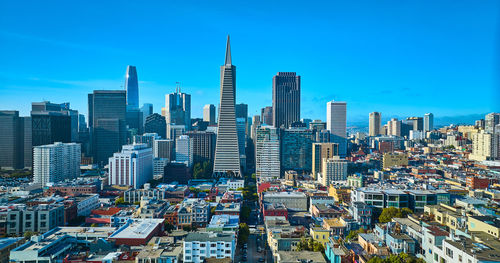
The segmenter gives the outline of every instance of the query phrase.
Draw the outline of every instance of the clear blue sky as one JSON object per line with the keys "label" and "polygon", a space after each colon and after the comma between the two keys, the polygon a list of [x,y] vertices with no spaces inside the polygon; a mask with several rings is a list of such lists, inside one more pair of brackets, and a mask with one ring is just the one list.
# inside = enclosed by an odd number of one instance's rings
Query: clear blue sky
{"label": "clear blue sky", "polygon": [[192,112],[194,117],[201,116],[203,104],[219,104],[219,66],[223,64],[226,35],[231,34],[233,62],[237,67],[237,102],[249,103],[249,113],[253,115],[271,103],[272,76],[279,71],[295,71],[302,76],[302,117],[326,119],[326,102],[334,99],[348,102],[348,122],[367,121],[369,111],[381,111],[384,117],[393,116],[421,115],[432,111],[436,117],[475,114],[498,110],[498,95],[499,18],[500,2],[495,0],[478,0],[378,1],[164,1],[66,1],[3,1],[0,5],[0,109],[16,109],[28,115],[31,101],[71,102],[72,107],[87,115],[87,94],[95,89],[121,89],[127,64],[137,66],[140,83],[140,103],[152,102],[157,113],[163,105],[165,93],[174,92],[176,80],[181,82],[183,91],[192,94]]}

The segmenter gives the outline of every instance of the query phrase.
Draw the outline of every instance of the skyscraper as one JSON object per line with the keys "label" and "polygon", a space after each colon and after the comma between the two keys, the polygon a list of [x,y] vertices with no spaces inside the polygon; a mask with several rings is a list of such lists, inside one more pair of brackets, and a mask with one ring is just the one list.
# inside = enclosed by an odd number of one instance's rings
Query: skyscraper
{"label": "skyscraper", "polygon": [[136,68],[135,66],[128,65],[127,67],[125,80],[126,100],[127,105],[127,109],[139,109],[139,101],[138,80]]}
{"label": "skyscraper", "polygon": [[69,109],[69,103],[58,104],[47,101],[41,102],[33,102],[32,105],[31,115],[32,123],[32,140],[33,146],[46,145],[58,142],[69,143],[73,139],[78,137],[78,112]]}
{"label": "skyscraper", "polygon": [[400,136],[401,136],[401,121],[400,121],[396,118],[392,118],[387,124],[387,135]]}
{"label": "skyscraper", "polygon": [[[406,124],[411,125],[410,130],[418,131],[422,131],[423,129],[423,118],[421,117],[408,117],[406,120]],[[407,134],[403,134],[407,136],[409,135]],[[409,134],[409,131],[408,132]]]}
{"label": "skyscraper", "polygon": [[216,122],[215,117],[216,119],[215,106],[212,104],[208,104],[204,106],[203,111],[203,121],[208,122],[209,125],[214,125]]}
{"label": "skyscraper", "polygon": [[216,137],[215,133],[211,132],[203,131],[190,131],[186,134],[192,139],[193,147],[193,159],[194,163],[202,163],[206,161],[213,163],[215,151]]}
{"label": "skyscraper", "polygon": [[495,126],[500,123],[500,113],[490,113],[485,116],[485,132],[493,134],[495,131]]}
{"label": "skyscraper", "polygon": [[266,124],[267,125],[273,125],[273,115],[272,106],[267,106],[261,109],[261,117],[262,123]]}
{"label": "skyscraper", "polygon": [[153,114],[153,104],[149,103],[144,103],[140,110],[142,113],[143,119],[142,117],[143,122],[143,126],[145,124],[146,120],[146,119],[149,115]]}
{"label": "skyscraper", "polygon": [[381,113],[379,112],[371,112],[369,115],[369,136],[377,136],[381,134]]}
{"label": "skyscraper", "polygon": [[288,129],[292,123],[300,120],[300,76],[297,76],[295,72],[278,72],[273,78],[273,92],[272,96],[273,102],[272,108],[273,112],[273,127],[279,128],[283,126]]}
{"label": "skyscraper", "polygon": [[177,86],[176,91],[173,93],[165,95],[165,116],[167,124],[185,125],[186,130],[189,130],[191,125],[191,98],[190,94],[182,93],[180,87],[181,86]]}
{"label": "skyscraper", "polygon": [[431,131],[434,129],[433,123],[433,119],[434,117],[432,113],[427,113],[424,115],[424,119],[423,128],[424,132]]}
{"label": "skyscraper", "polygon": [[217,176],[241,176],[240,165],[240,157],[238,145],[238,140],[236,124],[235,108],[236,86],[236,67],[232,65],[231,58],[231,54],[229,36],[228,36],[226,49],[225,64],[221,68],[221,74],[220,105],[218,123],[218,127],[214,166],[214,175]]}
{"label": "skyscraper", "polygon": [[281,153],[281,172],[283,175],[285,171],[290,170],[294,170],[298,172],[310,172],[312,167],[312,152],[313,134],[311,130],[304,128],[290,128],[282,131],[281,136],[281,147],[280,145]]}
{"label": "skyscraper", "polygon": [[339,144],[339,154],[341,157],[345,157],[347,153],[347,143],[346,136],[347,138],[346,127],[346,102],[339,102],[331,101],[327,103],[327,130],[329,130],[331,134],[331,138],[332,142]]}
{"label": "skyscraper", "polygon": [[72,179],[77,178],[80,174],[80,169],[81,151],[80,144],[74,143],[62,143],[58,142],[50,145],[35,146],[33,152],[33,182],[45,187],[46,183],[58,182],[67,179]]}
{"label": "skyscraper", "polygon": [[3,169],[14,169],[31,168],[31,154],[32,156],[31,147],[31,121],[30,117],[19,117],[19,111],[0,111],[0,167]]}
{"label": "skyscraper", "polygon": [[126,91],[122,90],[95,90],[94,92],[88,95],[89,109],[89,125],[92,141],[92,151],[94,159],[94,163],[101,165],[105,165],[110,157],[116,152],[120,151],[121,146],[125,144],[127,140],[126,119]]}
{"label": "skyscraper", "polygon": [[155,113],[150,115],[146,118],[145,125],[145,130],[144,128],[145,133],[156,133],[163,139],[167,138],[166,137],[166,129],[167,125],[166,124],[165,117],[157,113]]}
{"label": "skyscraper", "polygon": [[263,180],[267,178],[280,178],[280,150],[279,129],[272,127],[266,126],[268,127],[262,127],[257,129],[256,133],[256,157],[255,155],[256,163],[256,170],[255,170],[258,180]]}
{"label": "skyscraper", "polygon": [[176,147],[175,158],[176,162],[180,162],[186,164],[187,167],[191,167],[193,163],[193,139],[186,135],[182,135],[176,138],[175,149]]}

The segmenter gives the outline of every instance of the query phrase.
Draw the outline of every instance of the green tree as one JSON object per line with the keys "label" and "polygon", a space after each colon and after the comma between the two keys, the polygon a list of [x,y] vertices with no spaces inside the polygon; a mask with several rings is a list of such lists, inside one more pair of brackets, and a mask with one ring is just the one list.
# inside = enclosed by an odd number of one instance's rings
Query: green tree
{"label": "green tree", "polygon": [[361,228],[357,230],[351,230],[347,236],[346,237],[346,241],[353,240],[355,240],[358,236],[359,233],[366,233],[366,230],[363,228]]}
{"label": "green tree", "polygon": [[381,223],[385,223],[389,222],[394,218],[403,218],[408,216],[406,215],[413,214],[412,210],[408,208],[404,208],[400,209],[394,207],[390,207],[388,208],[384,208],[380,216],[379,217],[379,222]]}
{"label": "green tree", "polygon": [[125,199],[124,201],[124,197],[120,197],[115,200],[115,205],[122,205],[126,204]]}
{"label": "green tree", "polygon": [[200,163],[196,163],[193,167],[193,178],[196,179],[200,179],[204,176],[204,172],[202,168]]}
{"label": "green tree", "polygon": [[24,233],[24,237],[25,239],[29,239],[34,235],[36,235],[36,233],[31,231],[27,231],[25,232]]}
{"label": "green tree", "polygon": [[176,227],[172,224],[168,222],[165,222],[164,227],[165,225],[165,230],[169,233],[171,233],[175,228]]}
{"label": "green tree", "polygon": [[250,218],[251,208],[247,206],[242,206],[240,213],[240,215],[241,221],[245,222]]}
{"label": "green tree", "polygon": [[241,223],[239,224],[238,241],[238,245],[240,246],[246,243],[247,243],[249,235],[250,235],[250,231],[248,225],[245,223]]}

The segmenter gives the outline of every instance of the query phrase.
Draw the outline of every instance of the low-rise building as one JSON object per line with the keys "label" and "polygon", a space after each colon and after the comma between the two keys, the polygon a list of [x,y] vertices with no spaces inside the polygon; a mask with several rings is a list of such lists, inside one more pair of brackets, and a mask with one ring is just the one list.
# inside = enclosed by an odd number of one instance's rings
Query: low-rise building
{"label": "low-rise building", "polygon": [[183,242],[183,262],[203,263],[205,259],[213,258],[220,259],[228,258],[234,261],[234,257],[236,248],[236,239],[234,233],[219,233],[197,232],[192,232],[187,235]]}
{"label": "low-rise building", "polygon": [[263,201],[269,203],[275,204],[277,203],[284,204],[289,210],[298,211],[307,211],[308,209],[307,201],[307,197],[304,193],[298,192],[263,192]]}

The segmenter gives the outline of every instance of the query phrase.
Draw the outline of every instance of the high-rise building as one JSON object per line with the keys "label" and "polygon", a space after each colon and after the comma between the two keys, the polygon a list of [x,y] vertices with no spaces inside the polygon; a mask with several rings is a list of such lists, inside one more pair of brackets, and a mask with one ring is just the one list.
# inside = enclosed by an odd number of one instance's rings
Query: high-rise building
{"label": "high-rise building", "polygon": [[153,179],[153,156],[152,149],[145,144],[134,144],[132,145],[123,145],[121,152],[115,153],[109,159],[109,176],[108,180],[110,185],[116,185],[131,186],[136,189],[140,188],[145,183]]}
{"label": "high-rise building", "polygon": [[412,128],[410,129],[417,131],[422,131],[423,129],[423,118],[421,117],[408,117],[406,121],[407,124],[411,125]]}
{"label": "high-rise building", "polygon": [[340,181],[346,181],[347,177],[348,161],[344,159],[342,159],[338,156],[334,156],[328,159],[323,159],[322,170],[321,176],[319,180],[320,183],[325,186],[328,186],[333,183]]}
{"label": "high-rise building", "polygon": [[236,118],[236,122],[238,139],[238,145],[240,156],[240,161],[242,162],[242,166],[245,158],[246,138],[246,123],[247,119],[245,118]]}
{"label": "high-rise building", "polygon": [[35,146],[33,150],[33,182],[45,187],[46,183],[53,183],[65,180],[66,179],[72,179],[77,178],[80,174],[80,169],[81,151],[80,144],[74,143],[63,143],[58,142],[49,145]]}
{"label": "high-rise building", "polygon": [[480,132],[472,134],[472,153],[469,155],[469,159],[479,161],[491,160],[495,160],[500,159],[500,132],[493,133],[489,133],[485,131]]}
{"label": "high-rise building", "polygon": [[320,131],[326,129],[326,123],[320,120],[314,120],[310,122],[307,127],[312,130],[315,131]]}
{"label": "high-rise building", "polygon": [[175,140],[178,136],[184,135],[186,132],[186,126],[184,125],[179,125],[171,124],[167,123],[167,139]]}
{"label": "high-rise building", "polygon": [[252,118],[251,132],[250,136],[253,141],[255,142],[256,137],[256,133],[257,129],[261,126],[261,120],[259,115],[254,115]]}
{"label": "high-rise building", "polygon": [[265,126],[263,127],[257,128],[256,132],[255,153],[256,165],[255,169],[258,180],[264,180],[267,178],[280,178],[280,150],[279,129],[269,126]]}
{"label": "high-rise building", "polygon": [[266,124],[267,125],[272,126],[273,124],[273,113],[272,106],[267,106],[261,109],[261,117],[262,123]]}
{"label": "high-rise building", "polygon": [[[246,141],[246,138],[249,132],[248,125],[248,105],[243,103],[241,103],[235,105],[235,114],[237,122],[237,126],[239,121],[244,123],[244,132],[243,143],[247,142]],[[240,149],[240,154],[244,154],[244,149],[243,147],[243,152],[241,148]],[[239,141],[240,145],[243,142]]]}
{"label": "high-rise building", "polygon": [[69,103],[58,104],[47,101],[42,102],[33,102],[32,105],[31,115],[32,123],[32,140],[33,146],[45,145],[57,142],[69,143],[74,139],[78,137],[78,112],[69,109]]}
{"label": "high-rise building", "polygon": [[331,158],[334,156],[338,156],[339,154],[339,145],[336,143],[313,143],[312,148],[312,173],[315,179],[317,179],[318,173],[322,173],[322,169],[323,159],[328,158],[326,159]]}
{"label": "high-rise building", "polygon": [[128,65],[127,67],[125,81],[126,99],[127,109],[139,109],[139,95],[138,80],[136,68],[135,66]]}
{"label": "high-rise building", "polygon": [[166,137],[166,122],[165,117],[157,113],[155,113],[148,116],[147,116],[144,127],[144,132],[147,133],[157,133],[161,138],[165,139]]}
{"label": "high-rise building", "polygon": [[158,140],[154,140],[153,143],[153,152],[154,158],[167,159],[170,161],[174,160],[174,154],[175,156],[174,147],[174,140],[168,139],[160,139]]}
{"label": "high-rise building", "polygon": [[424,115],[423,128],[424,132],[431,131],[434,129],[434,115],[431,113],[427,113]]}
{"label": "high-rise building", "polygon": [[493,134],[495,131],[495,126],[498,124],[500,124],[500,113],[490,113],[485,116],[485,132]]}
{"label": "high-rise building", "polygon": [[91,146],[95,164],[104,165],[112,155],[120,150],[122,145],[126,144],[127,139],[126,118],[126,91],[122,90],[96,90],[88,95],[89,109],[89,125],[91,137]]}
{"label": "high-rise building", "polygon": [[141,135],[134,135],[133,138],[133,144],[146,144],[148,148],[153,148],[154,142],[155,140],[159,140],[160,138],[157,133],[145,133]]}
{"label": "high-rise building", "polygon": [[303,128],[292,128],[288,129],[284,129],[280,137],[281,139],[281,174],[288,170],[294,170],[298,172],[310,172],[312,167],[312,152],[313,134],[311,130]]}
{"label": "high-rise building", "polygon": [[215,133],[211,132],[203,131],[190,131],[186,134],[192,139],[193,149],[193,159],[194,163],[202,163],[206,161],[213,163],[214,159],[215,151],[216,137]]}
{"label": "high-rise building", "polygon": [[142,112],[142,116],[143,124],[144,126],[147,117],[152,114],[153,114],[153,104],[149,103],[144,103],[140,110]]}
{"label": "high-rise building", "polygon": [[300,76],[297,76],[295,72],[278,72],[273,78],[273,86],[272,95],[273,103],[272,107],[273,113],[273,126],[277,128],[283,127],[288,129],[292,123],[300,120],[300,101],[301,85]]}
{"label": "high-rise building", "polygon": [[327,103],[327,130],[329,130],[331,134],[331,142],[338,143],[339,147],[339,154],[341,157],[345,157],[347,153],[347,144],[346,121],[346,102],[341,102],[331,101]]}
{"label": "high-rise building", "polygon": [[176,150],[175,154],[175,158],[176,162],[178,162],[185,163],[187,167],[191,167],[193,163],[193,139],[186,135],[182,135],[176,138],[175,148]]}
{"label": "high-rise building", "polygon": [[32,153],[31,148],[31,117],[19,117],[19,111],[0,111],[0,168],[5,169],[14,169],[31,168],[31,157]]}
{"label": "high-rise building", "polygon": [[220,105],[218,123],[218,128],[216,146],[214,165],[214,176],[241,176],[240,165],[240,157],[237,132],[235,110],[236,84],[236,67],[232,65],[229,37],[228,35],[226,51],[225,64],[221,68],[221,88]]}
{"label": "high-rise building", "polygon": [[387,135],[400,136],[401,136],[401,121],[395,118],[392,118],[387,124]]}
{"label": "high-rise building", "polygon": [[175,92],[170,94],[165,95],[165,116],[167,124],[184,125],[186,130],[189,130],[191,125],[191,95],[181,92],[180,86],[178,86]]}
{"label": "high-rise building", "polygon": [[214,125],[216,122],[215,118],[216,118],[215,106],[212,104],[208,104],[204,106],[203,111],[203,121],[210,123],[208,124],[210,125]]}
{"label": "high-rise building", "polygon": [[376,136],[381,135],[381,113],[379,112],[371,112],[369,115],[369,136]]}

